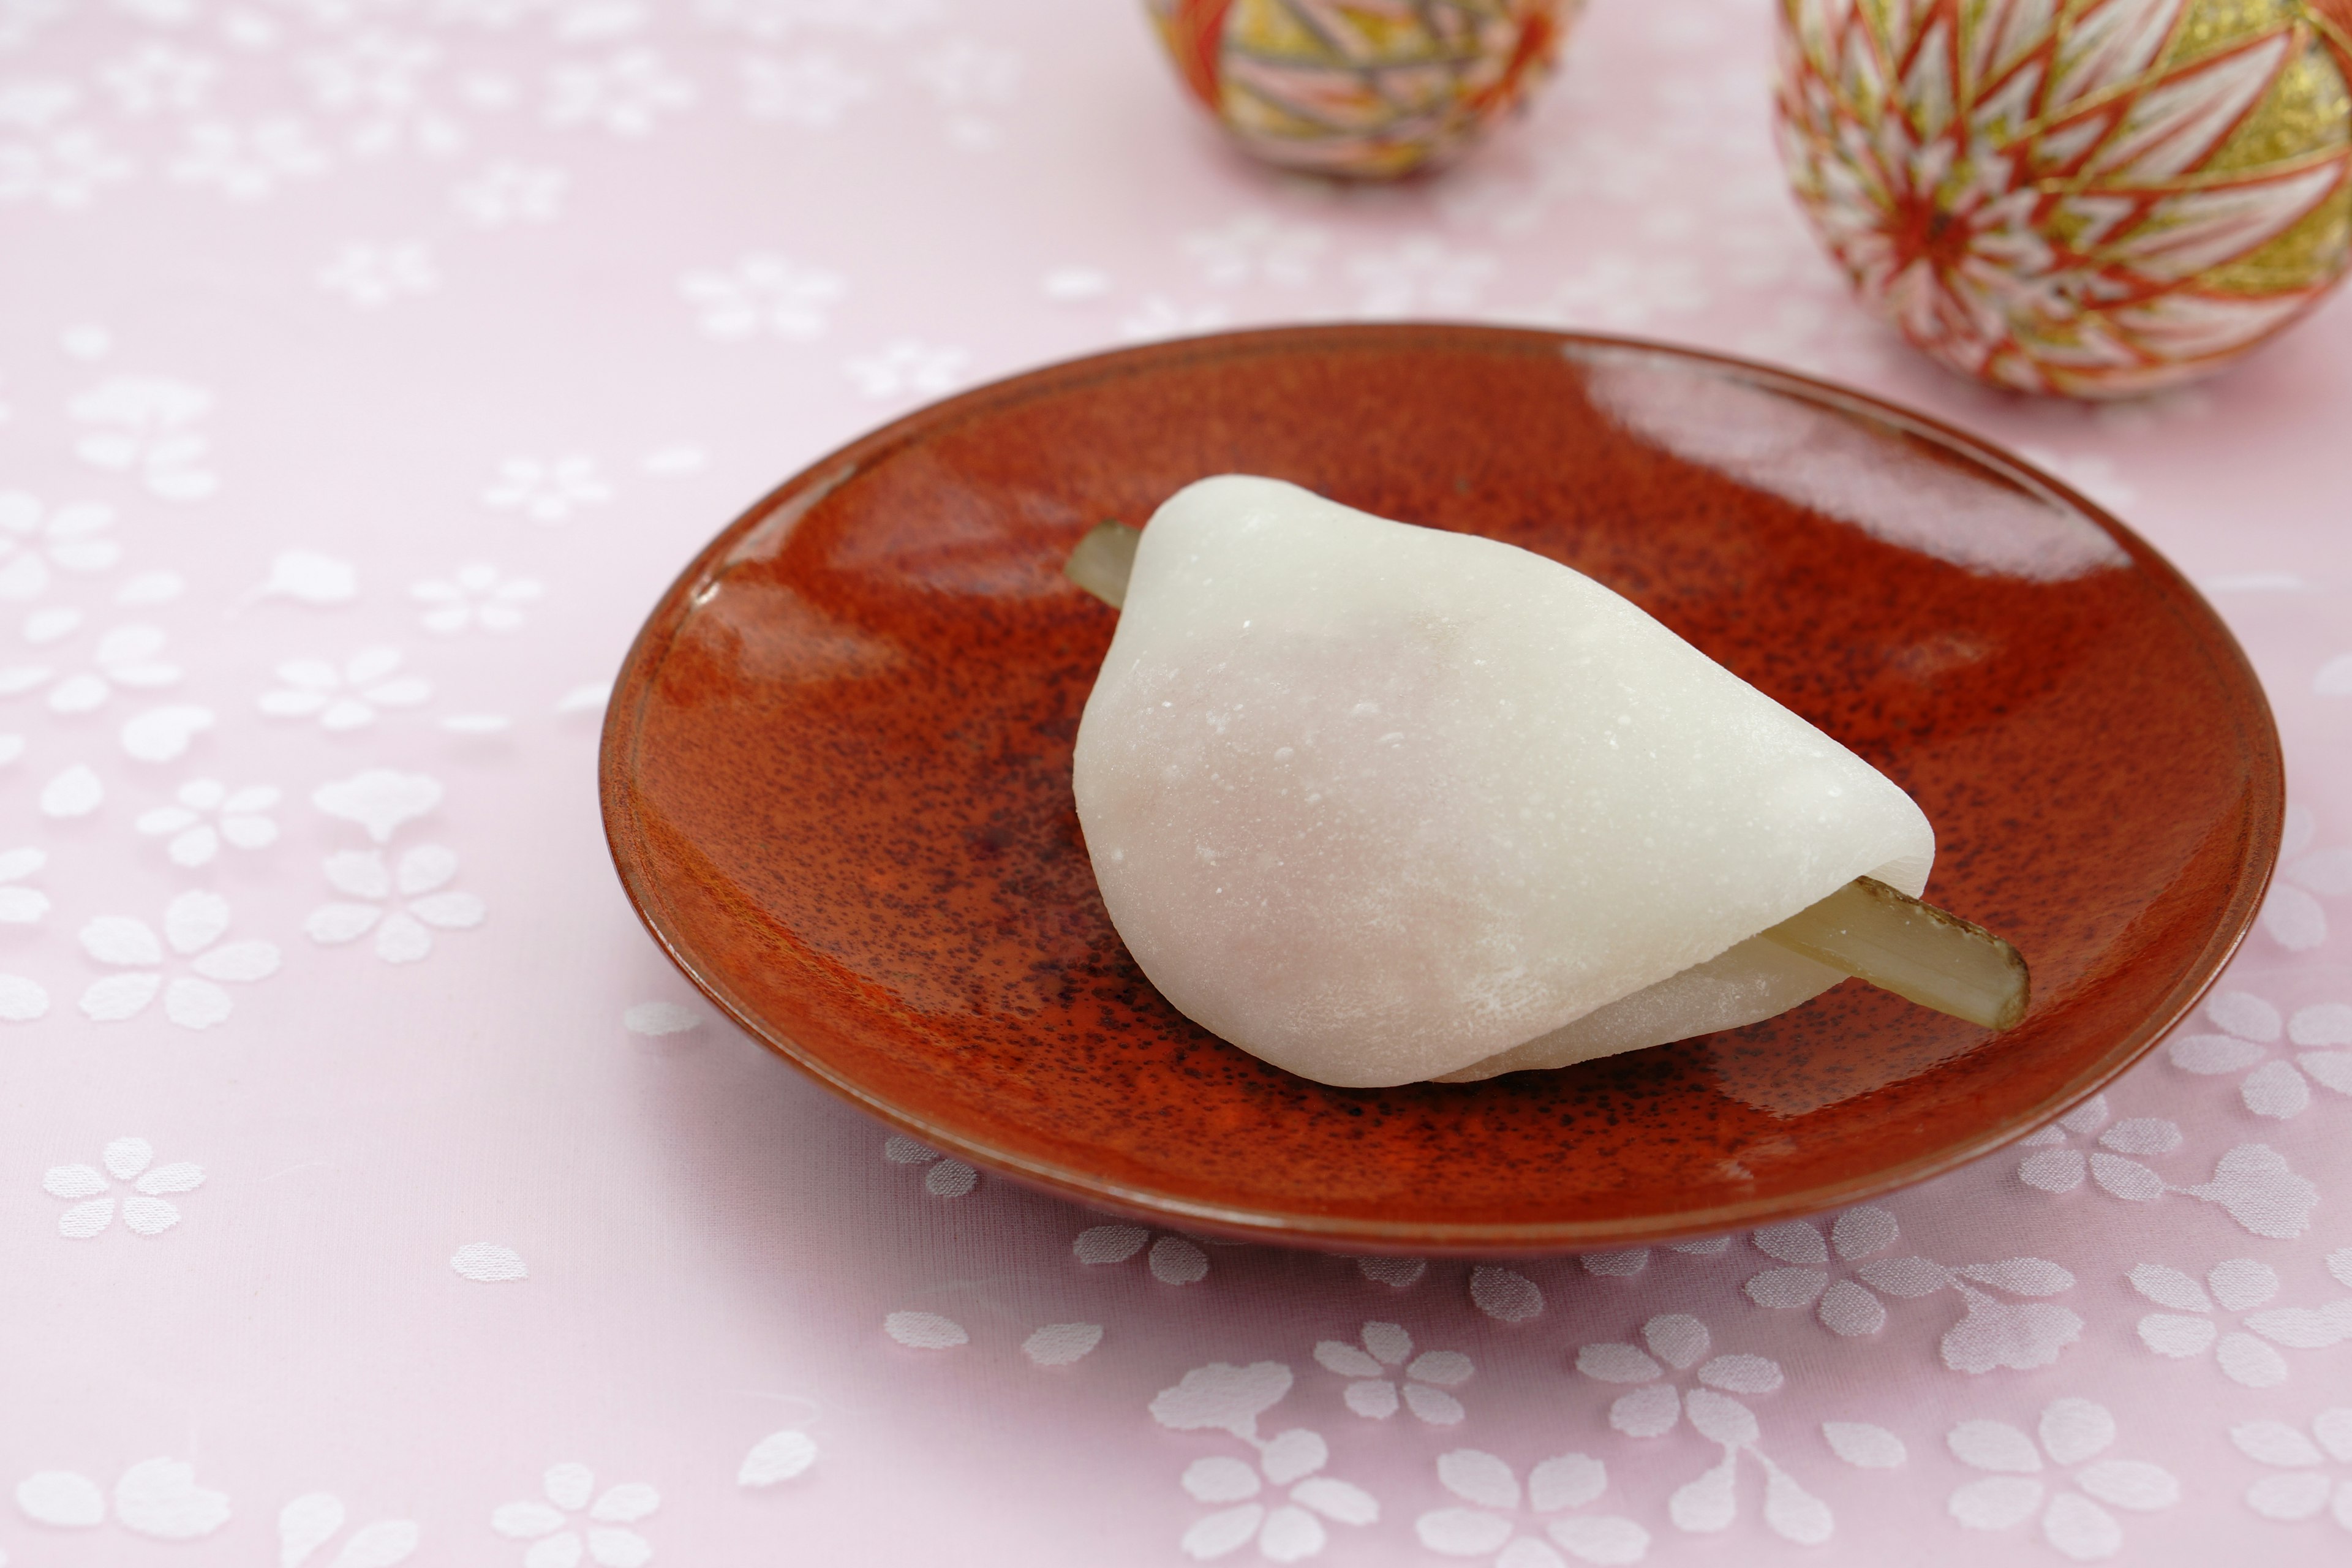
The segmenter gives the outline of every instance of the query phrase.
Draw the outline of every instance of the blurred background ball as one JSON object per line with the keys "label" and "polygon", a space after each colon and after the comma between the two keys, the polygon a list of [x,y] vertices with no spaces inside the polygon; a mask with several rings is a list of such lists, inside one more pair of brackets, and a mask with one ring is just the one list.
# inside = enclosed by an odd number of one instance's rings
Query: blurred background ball
{"label": "blurred background ball", "polygon": [[1272,164],[1312,174],[1357,178],[1387,178],[1440,165],[1465,150],[1487,125],[1520,102],[1549,73],[1564,31],[1582,0],[1147,0],[1159,32],[1188,88],[1245,150]]}
{"label": "blurred background ball", "polygon": [[2093,398],[2127,395],[2179,384],[2216,369],[2289,324],[2344,277],[2352,250],[2352,0],[1780,0],[1777,106],[1782,157],[1800,205],[1864,302],[1943,364],[2007,388]]}

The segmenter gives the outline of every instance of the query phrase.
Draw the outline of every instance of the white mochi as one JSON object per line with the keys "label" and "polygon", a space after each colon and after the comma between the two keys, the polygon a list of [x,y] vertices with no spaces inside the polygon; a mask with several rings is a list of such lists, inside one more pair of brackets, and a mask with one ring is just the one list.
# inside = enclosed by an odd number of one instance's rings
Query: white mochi
{"label": "white mochi", "polygon": [[1808,1000],[1843,976],[1751,937],[1865,873],[1916,896],[1934,856],[1933,829],[1906,794],[1853,753],[1692,647],[1630,602],[1570,569],[1501,542],[1384,521],[1276,480],[1227,475],[1194,483],[1164,503],[1142,534],[1118,629],[1085,710],[1074,757],[1076,805],[1108,914],[1146,976],[1178,1010],[1235,1046],[1303,1078],[1357,1088],[1552,1067],[1748,1024]]}

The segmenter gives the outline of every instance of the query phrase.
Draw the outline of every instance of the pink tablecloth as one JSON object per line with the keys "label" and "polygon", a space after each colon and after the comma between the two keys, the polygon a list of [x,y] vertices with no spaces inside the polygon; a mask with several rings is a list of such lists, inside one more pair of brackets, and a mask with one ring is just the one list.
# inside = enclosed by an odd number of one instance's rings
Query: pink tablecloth
{"label": "pink tablecloth", "polygon": [[[2342,1561],[2352,1532],[2352,572],[2342,443],[2352,407],[2352,309],[2340,302],[2240,370],[2193,392],[2099,411],[1996,398],[1931,370],[1853,310],[1785,200],[1767,134],[1763,0],[1599,0],[1538,111],[1447,179],[1404,190],[1338,191],[1266,177],[1226,155],[1181,101],[1133,5],[1032,0],[0,0],[0,1551],[16,1565],[930,1563],[1593,1562]],[[1411,314],[1570,324],[1682,339],[1843,377],[2018,447],[2123,513],[2200,582],[2244,640],[2278,708],[2294,803],[2283,872],[2258,933],[2187,1034],[2031,1145],[1880,1205],[1704,1246],[1474,1268],[1225,1247],[1114,1225],[889,1138],[718,1022],[643,936],[608,868],[590,782],[604,684],[658,588],[745,501],[827,447],[940,392],[1083,350],[1231,323]]]}

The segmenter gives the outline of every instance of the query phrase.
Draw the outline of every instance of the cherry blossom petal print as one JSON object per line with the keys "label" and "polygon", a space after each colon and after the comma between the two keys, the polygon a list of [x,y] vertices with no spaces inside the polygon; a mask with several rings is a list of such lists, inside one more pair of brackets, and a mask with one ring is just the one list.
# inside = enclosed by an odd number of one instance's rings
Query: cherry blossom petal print
{"label": "cherry blossom petal print", "polygon": [[1083,1322],[1048,1324],[1034,1331],[1023,1343],[1023,1352],[1033,1363],[1040,1366],[1054,1367],[1072,1364],[1092,1352],[1103,1339],[1103,1325]]}
{"label": "cherry blossom petal print", "polygon": [[1706,1354],[1711,1342],[1709,1333],[1702,1321],[1688,1314],[1676,1313],[1655,1316],[1643,1324],[1643,1335],[1652,1353],[1675,1370],[1688,1369]]}
{"label": "cherry blossom petal print", "polygon": [[1736,1452],[1727,1451],[1723,1458],[1697,1479],[1680,1487],[1669,1497],[1668,1516],[1676,1528],[1688,1532],[1719,1532],[1729,1528],[1737,1517],[1735,1481]]}
{"label": "cherry blossom petal print", "polygon": [[1847,1463],[1860,1468],[1890,1469],[1902,1468],[1907,1460],[1907,1448],[1899,1436],[1885,1428],[1872,1424],[1851,1422],[1828,1422],[1822,1425],[1822,1435],[1833,1452]]}
{"label": "cherry blossom petal print", "polygon": [[1144,1227],[1124,1225],[1107,1225],[1091,1227],[1074,1239],[1073,1251],[1082,1264],[1095,1265],[1121,1262],[1137,1255],[1150,1239],[1150,1231]]}
{"label": "cherry blossom petal print", "polygon": [[2009,1529],[2032,1517],[2041,1506],[2045,1490],[2042,1483],[2023,1477],[1990,1477],[1962,1485],[1952,1493],[1948,1506],[1951,1516],[1971,1530],[1992,1531]]}
{"label": "cherry blossom petal print", "polygon": [[229,994],[206,980],[181,977],[171,980],[165,991],[165,1014],[174,1025],[194,1030],[207,1029],[226,1022],[234,1009]]}
{"label": "cherry blossom petal print", "polygon": [[15,1496],[21,1511],[37,1522],[56,1528],[73,1529],[95,1527],[104,1522],[107,1503],[101,1487],[87,1477],[71,1471],[39,1471],[25,1478],[16,1488]]}
{"label": "cherry blossom petal print", "polygon": [[277,945],[264,941],[246,940],[218,945],[196,955],[190,964],[196,973],[209,979],[240,983],[255,982],[276,973],[282,959]]}
{"label": "cherry blossom petal print", "polygon": [[1607,1471],[1602,1462],[1580,1453],[1569,1453],[1542,1460],[1533,1467],[1528,1479],[1529,1506],[1542,1513],[1580,1507],[1597,1500],[1607,1488]]}
{"label": "cherry blossom petal print", "polygon": [[1187,1529],[1180,1542],[1181,1550],[1196,1560],[1212,1561],[1234,1552],[1255,1538],[1267,1512],[1262,1504],[1249,1503],[1202,1517]]}
{"label": "cherry blossom petal print", "polygon": [[440,781],[423,773],[405,773],[384,768],[373,768],[320,787],[312,795],[312,803],[327,816],[359,825],[379,845],[387,842],[399,826],[429,814],[441,804],[445,792]]}
{"label": "cherry blossom petal print", "polygon": [[1362,1527],[1377,1522],[1381,1513],[1377,1500],[1358,1486],[1334,1478],[1317,1476],[1297,1482],[1288,1494],[1291,1500],[1337,1522]]}
{"label": "cherry blossom petal print", "polygon": [[126,917],[102,915],[86,923],[80,933],[81,944],[89,956],[100,963],[121,966],[157,964],[163,961],[163,948],[153,930],[142,921]]}
{"label": "cherry blossom petal print", "polygon": [[79,1005],[85,1015],[96,1022],[119,1022],[136,1016],[152,1001],[163,984],[161,973],[144,973],[109,976],[90,984],[84,991]]}
{"label": "cherry blossom petal print", "polygon": [[1658,1362],[1634,1346],[1619,1343],[1601,1343],[1583,1346],[1579,1350],[1576,1364],[1580,1373],[1601,1381],[1612,1383],[1631,1383],[1648,1382],[1661,1377],[1664,1371]]}
{"label": "cherry blossom petal print", "polygon": [[178,1224],[183,1216],[176,1206],[163,1199],[134,1194],[122,1200],[121,1211],[126,1226],[136,1234],[145,1237],[156,1236]]}
{"label": "cherry blossom petal print", "polygon": [[373,928],[383,913],[380,906],[370,904],[331,903],[314,910],[305,918],[304,931],[315,942],[324,944],[341,944],[355,941]]}
{"label": "cherry blossom petal print", "polygon": [[1328,1444],[1318,1434],[1302,1427],[1285,1430],[1260,1447],[1260,1464],[1268,1479],[1278,1485],[1287,1485],[1322,1468],[1329,1459]]}
{"label": "cherry blossom petal print", "polygon": [[1678,1392],[1672,1384],[1657,1384],[1633,1391],[1611,1404],[1608,1419],[1612,1427],[1632,1436],[1643,1437],[1661,1436],[1673,1429],[1679,1420],[1683,1402]]}
{"label": "cherry blossom petal print", "polygon": [[802,1430],[787,1428],[766,1436],[748,1452],[736,1475],[739,1485],[748,1488],[773,1487],[806,1472],[816,1460],[819,1450],[816,1442]]}
{"label": "cherry blossom petal print", "polygon": [[154,1458],[129,1467],[112,1489],[115,1520],[136,1533],[164,1541],[191,1541],[211,1535],[227,1522],[232,1511],[226,1495],[197,1485],[192,1465],[169,1458]]}
{"label": "cherry blossom petal print", "polygon": [[970,1335],[961,1325],[940,1314],[915,1310],[901,1310],[887,1314],[884,1323],[885,1331],[893,1340],[908,1348],[928,1351],[944,1350],[968,1343]]}
{"label": "cherry blossom petal print", "polygon": [[1753,1446],[1760,1437],[1760,1430],[1753,1413],[1738,1402],[1707,1389],[1694,1390],[1684,1398],[1684,1408],[1694,1428],[1709,1440],[1731,1447]]}
{"label": "cherry blossom petal print", "polygon": [[1507,1324],[1530,1321],[1543,1311],[1544,1297],[1534,1281],[1514,1270],[1496,1266],[1480,1265],[1474,1268],[1469,1288],[1474,1304],[1486,1315]]}
{"label": "cherry blossom petal print", "polygon": [[1518,1506],[1522,1496],[1520,1483],[1508,1463],[1492,1453],[1465,1447],[1440,1456],[1435,1466],[1441,1484],[1464,1500],[1489,1508],[1513,1510]]}
{"label": "cherry blossom petal print", "polygon": [[44,1178],[44,1190],[60,1199],[76,1200],[91,1197],[109,1190],[105,1176],[88,1165],[73,1164],[49,1168]]}

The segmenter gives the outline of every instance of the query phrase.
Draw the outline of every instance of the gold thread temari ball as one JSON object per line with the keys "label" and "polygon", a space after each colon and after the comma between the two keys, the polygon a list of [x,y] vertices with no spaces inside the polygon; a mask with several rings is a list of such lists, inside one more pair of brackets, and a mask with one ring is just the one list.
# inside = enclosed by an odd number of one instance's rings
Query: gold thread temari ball
{"label": "gold thread temari ball", "polygon": [[1801,206],[1863,300],[1941,363],[2003,387],[2087,398],[2120,397],[2177,384],[2214,370],[2290,324],[2345,276],[2352,247],[2352,0],[1780,0],[1778,117],[1783,161]]}
{"label": "gold thread temari ball", "polygon": [[1582,0],[1147,0],[1158,31],[1187,87],[1242,147],[1265,162],[1292,170],[1341,177],[1388,178],[1439,165],[1462,153],[1495,120],[1518,104],[1550,70],[1562,34]]}

